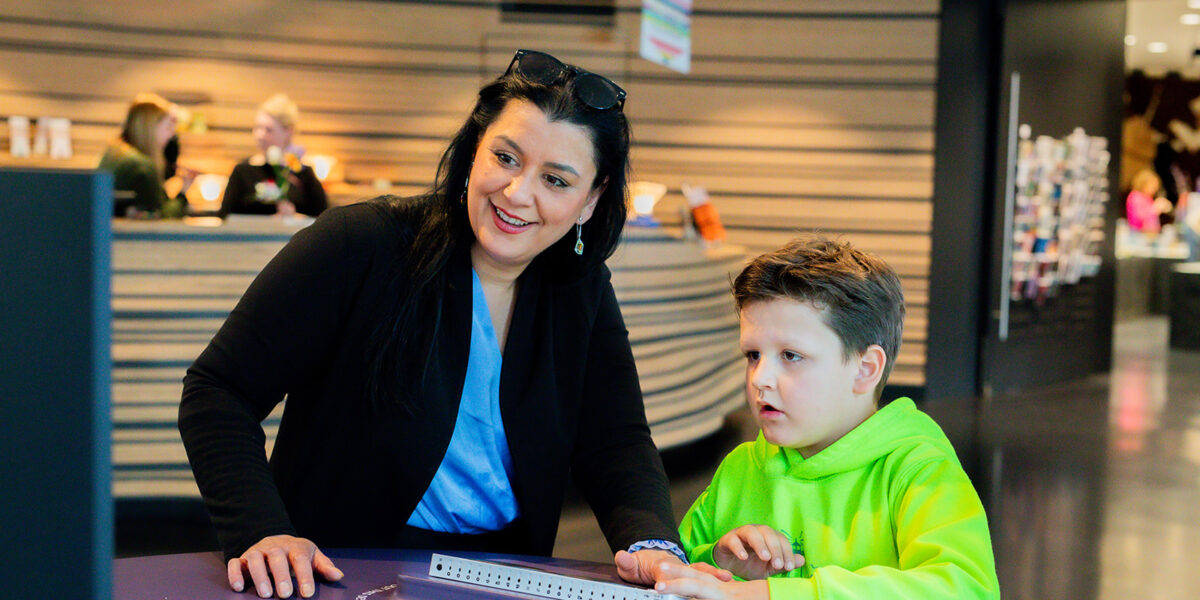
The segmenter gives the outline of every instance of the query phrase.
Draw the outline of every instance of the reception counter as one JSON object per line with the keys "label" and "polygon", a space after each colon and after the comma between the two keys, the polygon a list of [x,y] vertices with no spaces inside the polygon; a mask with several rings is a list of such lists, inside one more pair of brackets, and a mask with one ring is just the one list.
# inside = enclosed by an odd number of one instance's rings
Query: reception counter
{"label": "reception counter", "polygon": [[[187,222],[113,221],[113,485],[116,498],[198,497],[198,493],[175,425],[185,370],[213,336],[253,278],[295,232],[309,224],[310,220],[282,221],[268,217],[236,217],[226,222],[197,220]],[[661,229],[630,227],[609,264],[637,363],[652,434],[661,449],[692,441],[718,429],[727,413],[741,406],[743,369],[737,348],[738,328],[729,291],[730,276],[740,270],[745,255],[735,247],[712,250],[666,235]],[[282,404],[264,422],[268,452],[276,437]]]}

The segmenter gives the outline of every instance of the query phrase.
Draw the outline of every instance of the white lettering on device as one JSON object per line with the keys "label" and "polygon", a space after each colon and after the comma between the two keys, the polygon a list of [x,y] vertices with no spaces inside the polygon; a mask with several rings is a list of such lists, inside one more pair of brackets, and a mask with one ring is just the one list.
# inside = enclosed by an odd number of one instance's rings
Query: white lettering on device
{"label": "white lettering on device", "polygon": [[355,600],[367,600],[369,596],[394,589],[399,585],[397,584],[392,584],[383,587],[367,591],[358,595]]}

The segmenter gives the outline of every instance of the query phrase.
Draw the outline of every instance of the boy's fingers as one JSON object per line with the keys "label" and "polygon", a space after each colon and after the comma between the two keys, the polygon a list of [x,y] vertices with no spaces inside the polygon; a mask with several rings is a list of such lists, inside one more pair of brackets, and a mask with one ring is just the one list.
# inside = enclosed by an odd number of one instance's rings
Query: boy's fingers
{"label": "boy's fingers", "polygon": [[732,581],[733,577],[732,573],[730,571],[716,567],[707,563],[697,562],[690,565],[693,569],[709,574],[723,582],[727,582]]}
{"label": "boy's fingers", "polygon": [[757,527],[749,527],[745,529],[743,537],[750,547],[762,561],[767,562],[771,560],[771,552],[766,540],[763,535],[762,531]]}
{"label": "boy's fingers", "polygon": [[797,567],[790,540],[780,532],[776,531],[776,535],[780,541],[781,553],[781,557],[783,560],[783,570],[790,571]]}
{"label": "boy's fingers", "polygon": [[673,594],[690,598],[718,600],[724,597],[719,587],[719,580],[705,572],[699,571],[693,568],[684,568],[680,569],[672,569],[673,579],[657,583],[654,588],[657,592],[665,594]]}
{"label": "boy's fingers", "polygon": [[782,535],[772,528],[766,526],[762,526],[758,529],[763,536],[765,545],[770,554],[769,563],[771,568],[777,570],[784,570],[785,564],[784,553],[782,539]]}
{"label": "boy's fingers", "polygon": [[749,557],[748,553],[739,536],[735,535],[728,536],[728,548],[730,552],[740,560],[747,560]]}

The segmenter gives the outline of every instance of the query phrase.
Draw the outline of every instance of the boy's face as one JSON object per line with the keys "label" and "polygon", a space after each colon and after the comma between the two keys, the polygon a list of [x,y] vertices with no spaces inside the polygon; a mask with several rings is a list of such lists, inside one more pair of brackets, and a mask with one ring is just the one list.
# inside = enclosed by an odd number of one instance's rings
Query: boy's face
{"label": "boy's face", "polygon": [[872,385],[868,393],[862,393],[863,360],[856,354],[849,361],[843,359],[843,346],[837,335],[824,321],[824,310],[818,310],[813,304],[786,299],[750,302],[742,307],[740,319],[740,348],[746,359],[746,393],[749,406],[767,441],[780,446],[794,448],[807,458],[822,450],[860,424],[876,410]]}

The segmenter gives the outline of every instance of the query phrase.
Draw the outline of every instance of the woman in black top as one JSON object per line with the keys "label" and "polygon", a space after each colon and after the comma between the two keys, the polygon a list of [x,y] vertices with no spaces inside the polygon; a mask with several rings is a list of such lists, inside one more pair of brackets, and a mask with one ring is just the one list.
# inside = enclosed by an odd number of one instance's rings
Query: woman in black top
{"label": "woman in black top", "polygon": [[[604,260],[614,251],[625,221],[629,131],[623,111],[624,92],[612,82],[537,52],[519,51],[505,75],[480,90],[477,104],[441,159],[434,188],[423,197],[386,198],[331,210],[298,234],[260,274],[186,377],[178,422],[192,467],[225,551],[231,588],[242,589],[248,571],[259,594],[291,595],[293,573],[301,596],[314,593],[313,571],[331,581],[342,576],[317,545],[439,548],[550,555],[569,473],[578,482],[614,552],[620,576],[638,583],[651,584],[680,549],[665,475],[647,426],[633,356]],[[459,533],[415,519],[447,462],[461,460],[451,441],[464,428],[501,443],[477,449],[507,456],[503,470],[471,471],[468,477],[500,483],[504,498],[474,498],[515,509],[510,516],[480,520],[474,533]],[[498,381],[495,396],[471,394],[477,376],[476,349],[487,350],[474,333],[482,320],[495,334],[489,366]],[[261,421],[286,394],[287,402],[270,463],[264,454]],[[460,413],[481,403],[499,417],[463,424]]]}
{"label": "woman in black top", "polygon": [[256,117],[253,133],[260,152],[236,165],[229,178],[220,209],[220,216],[224,217],[230,214],[278,214],[286,216],[300,213],[315,217],[327,208],[326,194],[312,167],[300,163],[303,150],[292,144],[299,115],[297,105],[284,94],[276,94],[262,104]]}

